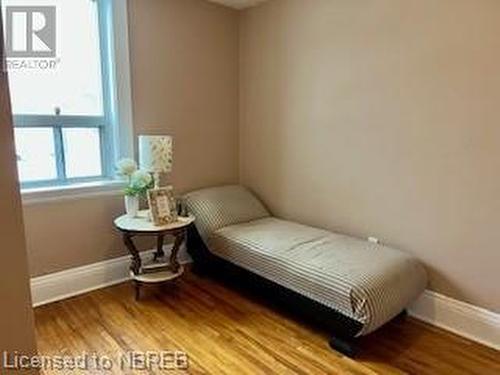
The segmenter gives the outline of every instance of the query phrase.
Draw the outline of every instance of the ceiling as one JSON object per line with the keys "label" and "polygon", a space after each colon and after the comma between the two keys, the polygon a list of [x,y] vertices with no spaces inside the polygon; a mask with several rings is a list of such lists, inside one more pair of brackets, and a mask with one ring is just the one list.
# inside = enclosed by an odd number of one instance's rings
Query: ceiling
{"label": "ceiling", "polygon": [[254,6],[268,0],[208,0],[210,1],[225,5],[234,8],[239,9],[243,9]]}

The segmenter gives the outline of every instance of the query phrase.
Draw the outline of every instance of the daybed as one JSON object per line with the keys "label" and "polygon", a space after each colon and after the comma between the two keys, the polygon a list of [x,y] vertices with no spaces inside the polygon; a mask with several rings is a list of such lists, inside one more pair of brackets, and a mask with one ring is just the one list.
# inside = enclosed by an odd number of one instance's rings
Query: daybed
{"label": "daybed", "polygon": [[253,288],[260,286],[260,292],[271,296],[273,300],[282,300],[292,311],[304,314],[327,325],[333,332],[331,346],[347,355],[354,355],[354,338],[372,332],[401,313],[425,288],[427,280],[425,271],[417,260],[404,252],[378,244],[272,217],[262,203],[246,188],[234,185],[204,189],[187,194],[184,198],[186,208],[196,216],[195,226],[188,233],[188,248],[197,269],[216,270],[218,275],[229,276],[234,284],[248,282]]}

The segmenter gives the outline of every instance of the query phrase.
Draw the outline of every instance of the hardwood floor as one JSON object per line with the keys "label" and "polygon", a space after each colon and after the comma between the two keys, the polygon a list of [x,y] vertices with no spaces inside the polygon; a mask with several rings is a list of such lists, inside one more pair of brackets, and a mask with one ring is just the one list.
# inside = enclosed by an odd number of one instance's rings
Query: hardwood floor
{"label": "hardwood floor", "polygon": [[[410,318],[394,322],[361,341],[361,353],[355,361],[330,350],[327,343],[329,334],[296,320],[264,303],[207,278],[202,278],[188,273],[174,285],[146,289],[142,301],[136,302],[131,285],[126,283],[35,309],[37,335],[39,351],[41,355],[79,355],[83,352],[109,356],[115,362],[112,371],[102,373],[129,374],[135,372],[120,369],[121,355],[131,351],[179,350],[187,353],[189,361],[188,373],[233,374],[426,374],[500,374],[500,353]],[[165,373],[152,371],[139,373]],[[47,373],[61,374],[56,371]]]}

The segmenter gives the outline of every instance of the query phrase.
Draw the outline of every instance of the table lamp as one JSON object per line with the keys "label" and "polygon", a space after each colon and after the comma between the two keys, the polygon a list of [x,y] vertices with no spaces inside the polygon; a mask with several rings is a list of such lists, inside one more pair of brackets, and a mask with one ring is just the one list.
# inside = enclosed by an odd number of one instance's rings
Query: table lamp
{"label": "table lamp", "polygon": [[168,173],[172,171],[173,157],[173,140],[171,136],[162,136],[140,135],[139,138],[139,160],[140,168],[152,174],[154,179],[154,185],[155,189],[158,189],[160,184],[160,173]]}

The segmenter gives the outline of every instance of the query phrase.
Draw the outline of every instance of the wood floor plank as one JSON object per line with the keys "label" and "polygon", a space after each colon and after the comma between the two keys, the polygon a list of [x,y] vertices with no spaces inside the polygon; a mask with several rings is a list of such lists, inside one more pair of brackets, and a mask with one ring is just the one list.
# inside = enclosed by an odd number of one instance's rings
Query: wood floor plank
{"label": "wood floor plank", "polygon": [[[189,358],[189,374],[403,374],[500,374],[499,352],[410,318],[392,322],[374,334],[361,340],[361,353],[355,361],[328,348],[328,332],[323,332],[256,298],[207,278],[201,278],[188,272],[183,279],[162,288],[150,288],[140,301],[135,301],[131,285],[126,283],[34,309],[39,352],[43,355],[79,355],[85,352],[109,356],[113,361],[113,369],[105,374],[131,374],[135,372],[120,368],[121,356],[130,351],[152,351],[175,350],[186,352]],[[56,371],[46,371],[46,374],[61,374]],[[159,370],[141,373],[164,373]]]}

